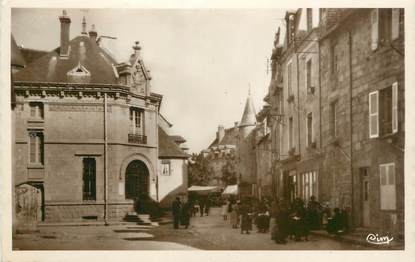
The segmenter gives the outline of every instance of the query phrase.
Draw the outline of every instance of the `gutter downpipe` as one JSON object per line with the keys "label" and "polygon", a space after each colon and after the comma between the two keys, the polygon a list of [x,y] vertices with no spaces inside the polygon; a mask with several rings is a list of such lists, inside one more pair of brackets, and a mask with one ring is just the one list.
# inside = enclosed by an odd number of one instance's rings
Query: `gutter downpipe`
{"label": "gutter downpipe", "polygon": [[108,159],[108,152],[107,154],[108,148],[108,140],[107,119],[107,93],[104,93],[104,217],[105,225],[108,225],[108,196],[108,165],[107,167]]}
{"label": "gutter downpipe", "polygon": [[159,112],[160,104],[158,104],[156,110],[155,109],[156,117],[156,157],[156,171],[155,178],[156,196],[156,201],[159,202],[159,181],[159,140],[158,136],[159,128],[158,124],[159,118]]}
{"label": "gutter downpipe", "polygon": [[350,124],[350,161],[351,183],[351,227],[354,228],[354,185],[353,164],[353,119],[352,104],[352,100],[353,96],[352,95],[353,86],[352,79],[353,81],[352,72],[352,35],[351,28],[348,28],[349,52],[349,100],[350,120],[349,118]]}
{"label": "gutter downpipe", "polygon": [[[300,86],[299,81],[300,83],[299,70],[299,57],[298,59],[299,54],[297,53],[298,49],[296,45],[295,47],[296,61],[296,71],[297,79],[297,112],[298,136],[298,153],[300,157],[301,155],[301,145],[300,136],[301,138],[300,129],[300,95],[299,97],[300,91],[299,93]],[[297,160],[298,162],[298,159]]]}
{"label": "gutter downpipe", "polygon": [[[321,46],[320,39],[317,43],[318,47],[318,75],[319,95],[319,151],[322,152],[322,103],[321,84]],[[322,165],[322,153],[320,156],[319,167],[319,171],[317,175],[318,176],[317,178],[321,177]],[[318,183],[322,180],[318,178],[317,185],[317,191],[319,195],[320,184]],[[320,200],[320,196],[316,196],[319,198]]]}

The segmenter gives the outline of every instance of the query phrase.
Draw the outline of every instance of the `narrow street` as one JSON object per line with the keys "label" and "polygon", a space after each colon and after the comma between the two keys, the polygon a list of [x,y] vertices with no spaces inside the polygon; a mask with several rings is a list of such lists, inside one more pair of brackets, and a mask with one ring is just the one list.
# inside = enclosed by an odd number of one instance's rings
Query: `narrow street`
{"label": "narrow street", "polygon": [[219,214],[219,208],[212,208],[210,216],[198,217],[191,218],[191,228],[174,230],[171,224],[161,225],[157,227],[133,225],[91,226],[55,226],[41,227],[38,233],[32,234],[18,234],[14,240],[14,250],[21,250],[115,250],[187,250],[194,249],[211,250],[334,250],[368,249],[366,247],[345,243],[322,237],[311,235],[308,242],[298,242],[290,241],[285,245],[277,245],[270,238],[270,234],[257,233],[254,229],[249,235],[243,234],[237,229],[233,229]]}

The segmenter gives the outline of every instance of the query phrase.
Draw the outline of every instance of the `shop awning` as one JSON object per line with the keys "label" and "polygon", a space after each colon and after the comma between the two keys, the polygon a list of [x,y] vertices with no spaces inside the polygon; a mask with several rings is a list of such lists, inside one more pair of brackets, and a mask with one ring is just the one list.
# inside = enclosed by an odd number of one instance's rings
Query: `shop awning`
{"label": "shop awning", "polygon": [[197,192],[207,192],[216,190],[219,188],[216,186],[196,186],[194,185],[190,187],[189,186],[188,191]]}
{"label": "shop awning", "polygon": [[222,194],[229,195],[237,195],[238,193],[238,185],[231,185],[227,186],[224,190]]}

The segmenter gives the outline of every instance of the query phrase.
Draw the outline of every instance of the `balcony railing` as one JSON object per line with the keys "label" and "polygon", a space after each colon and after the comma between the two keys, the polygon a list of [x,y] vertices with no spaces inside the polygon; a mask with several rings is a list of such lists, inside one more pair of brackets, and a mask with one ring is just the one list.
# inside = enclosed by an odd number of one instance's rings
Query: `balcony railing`
{"label": "balcony railing", "polygon": [[128,141],[129,143],[142,144],[147,144],[147,136],[143,135],[135,134],[130,134],[132,133],[128,134]]}

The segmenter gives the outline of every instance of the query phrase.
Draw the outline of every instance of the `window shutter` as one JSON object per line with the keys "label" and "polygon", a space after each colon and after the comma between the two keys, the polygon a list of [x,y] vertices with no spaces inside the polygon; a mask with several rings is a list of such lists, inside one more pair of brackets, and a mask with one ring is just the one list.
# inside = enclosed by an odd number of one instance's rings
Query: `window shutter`
{"label": "window shutter", "polygon": [[392,16],[391,35],[391,39],[393,40],[398,38],[399,36],[399,34],[400,10],[399,8],[393,8],[392,11]]}
{"label": "window shutter", "polygon": [[396,81],[392,86],[392,132],[394,133],[398,132],[398,84]]}
{"label": "window shutter", "polygon": [[377,9],[373,9],[371,13],[371,46],[372,50],[376,50],[378,46],[379,34],[379,10]]}
{"label": "window shutter", "polygon": [[379,136],[379,113],[378,98],[379,94],[378,91],[373,92],[369,93],[369,136],[370,138],[374,138]]}
{"label": "window shutter", "polygon": [[392,163],[388,164],[380,165],[380,189],[381,201],[380,206],[381,204],[381,210],[395,210],[396,208],[396,196],[395,173],[395,164]]}

